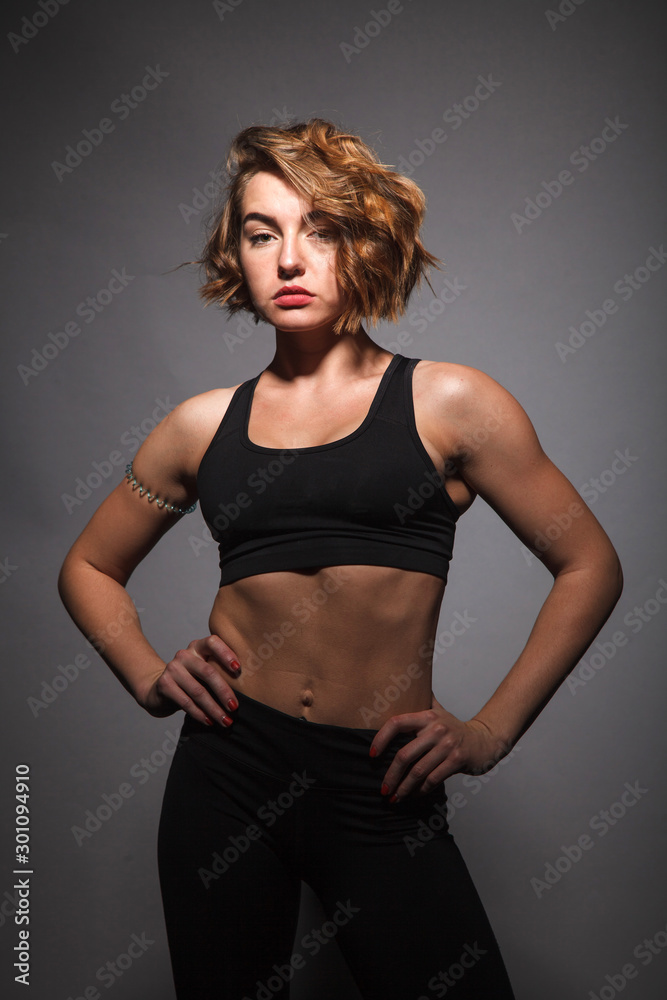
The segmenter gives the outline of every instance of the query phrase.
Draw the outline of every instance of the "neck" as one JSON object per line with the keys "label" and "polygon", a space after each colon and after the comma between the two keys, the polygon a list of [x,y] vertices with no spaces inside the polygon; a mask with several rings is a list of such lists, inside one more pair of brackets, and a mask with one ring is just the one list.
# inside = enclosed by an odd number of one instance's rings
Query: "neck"
{"label": "neck", "polygon": [[290,381],[301,376],[316,376],[318,381],[334,382],[369,373],[378,367],[380,357],[388,364],[391,354],[372,340],[362,327],[355,333],[343,333],[337,336],[330,331],[283,331],[276,329],[276,344],[274,357],[266,369],[279,379]]}

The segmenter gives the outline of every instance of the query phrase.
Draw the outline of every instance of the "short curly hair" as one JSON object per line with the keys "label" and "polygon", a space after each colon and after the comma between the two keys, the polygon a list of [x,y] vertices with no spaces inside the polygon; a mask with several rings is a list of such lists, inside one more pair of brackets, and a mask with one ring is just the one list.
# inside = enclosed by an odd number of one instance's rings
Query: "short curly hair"
{"label": "short curly hair", "polygon": [[418,234],[425,214],[426,198],[416,183],[379,162],[377,155],[363,140],[318,117],[305,122],[279,126],[253,125],[242,130],[232,142],[227,159],[228,180],[223,203],[211,220],[199,264],[207,277],[199,292],[208,305],[213,302],[227,309],[230,315],[245,309],[254,315],[256,324],[260,319],[247,288],[240,261],[241,208],[243,195],[250,179],[261,170],[277,173],[311,204],[313,213],[332,228],[336,236],[336,277],[346,296],[346,305],[334,327],[334,332],[355,331],[364,320],[374,325],[381,319],[395,320],[404,312],[412,290],[424,277],[431,288],[426,269],[443,263],[425,249]]}

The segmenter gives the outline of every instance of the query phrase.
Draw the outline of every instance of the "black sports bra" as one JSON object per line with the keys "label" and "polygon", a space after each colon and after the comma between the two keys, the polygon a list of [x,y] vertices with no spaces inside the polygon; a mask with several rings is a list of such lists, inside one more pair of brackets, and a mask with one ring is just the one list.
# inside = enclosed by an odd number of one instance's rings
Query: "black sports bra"
{"label": "black sports bra", "polygon": [[250,409],[259,374],[237,387],[216,433],[202,459],[196,478],[202,513],[220,550],[221,586],[255,574],[312,567],[361,564],[393,567],[430,573],[446,581],[459,514],[416,430],[412,391],[412,371],[420,359],[395,354],[385,370],[371,406],[359,428],[342,438],[324,445],[282,450],[256,445],[248,439]]}

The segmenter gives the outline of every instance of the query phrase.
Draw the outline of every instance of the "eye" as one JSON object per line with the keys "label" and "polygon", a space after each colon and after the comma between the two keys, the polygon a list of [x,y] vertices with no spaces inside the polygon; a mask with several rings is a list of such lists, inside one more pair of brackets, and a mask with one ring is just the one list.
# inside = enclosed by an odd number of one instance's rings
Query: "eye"
{"label": "eye", "polygon": [[273,239],[272,234],[267,232],[259,232],[253,234],[248,237],[249,242],[253,245],[266,245],[269,241]]}

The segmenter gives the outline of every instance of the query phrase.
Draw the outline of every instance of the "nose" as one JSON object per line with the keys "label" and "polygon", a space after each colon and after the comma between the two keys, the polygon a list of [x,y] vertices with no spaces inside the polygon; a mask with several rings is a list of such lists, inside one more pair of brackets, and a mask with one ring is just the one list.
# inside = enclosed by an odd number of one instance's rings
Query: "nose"
{"label": "nose", "polygon": [[303,256],[299,244],[298,239],[296,234],[285,234],[282,241],[278,264],[279,276],[282,278],[289,278],[297,275],[302,275],[305,271]]}

